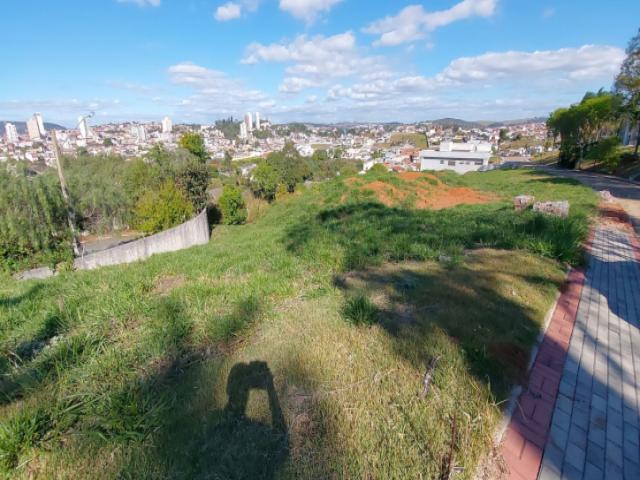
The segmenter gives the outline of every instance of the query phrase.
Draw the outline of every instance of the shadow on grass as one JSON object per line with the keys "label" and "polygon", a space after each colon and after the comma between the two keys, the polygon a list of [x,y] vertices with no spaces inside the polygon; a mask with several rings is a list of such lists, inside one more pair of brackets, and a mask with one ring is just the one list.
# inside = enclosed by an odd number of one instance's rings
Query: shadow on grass
{"label": "shadow on grass", "polygon": [[522,282],[533,283],[550,297],[559,284],[559,279],[508,271],[513,264],[508,261],[508,252],[493,252],[480,255],[474,254],[467,265],[448,267],[440,265],[409,263],[370,268],[336,277],[333,283],[346,293],[346,302],[343,315],[353,323],[381,325],[394,341],[393,346],[397,356],[411,360],[421,371],[431,358],[440,356],[452,358],[452,350],[462,355],[468,371],[482,383],[488,384],[494,397],[499,400],[505,399],[512,385],[524,381],[531,347],[540,329],[540,313],[524,305],[515,289],[510,295],[503,282],[516,281],[511,288],[519,288]]}
{"label": "shadow on grass", "polygon": [[[164,478],[273,479],[288,457],[289,451],[287,428],[271,372],[266,362],[236,363],[231,369],[226,380],[227,401],[225,408],[217,408],[213,392],[209,392],[209,398],[200,390],[211,386],[212,378],[207,376],[223,374],[218,368],[211,368],[213,362],[208,358],[186,365],[172,365],[166,374],[148,381],[154,386],[146,392],[146,399],[163,398],[162,409],[154,422],[155,426],[148,438],[134,444],[127,461],[118,474],[118,478]],[[251,418],[247,411],[251,392],[265,402],[270,415],[270,422]]]}
{"label": "shadow on grass", "polygon": [[28,289],[25,293],[14,297],[4,298],[0,298],[0,308],[7,308],[16,306],[36,295],[42,290],[43,286],[40,284],[36,284]]}
{"label": "shadow on grass", "polygon": [[283,240],[288,250],[299,254],[314,248],[318,242],[324,242],[331,250],[341,246],[344,252],[342,260],[344,270],[352,270],[387,261],[438,259],[440,255],[459,256],[467,249],[486,247],[505,249],[522,248],[547,257],[580,265],[584,259],[581,243],[586,239],[588,224],[586,217],[576,215],[564,220],[539,214],[532,211],[514,212],[512,207],[499,204],[464,206],[438,211],[390,208],[374,201],[340,206],[323,210],[315,216],[289,227]]}

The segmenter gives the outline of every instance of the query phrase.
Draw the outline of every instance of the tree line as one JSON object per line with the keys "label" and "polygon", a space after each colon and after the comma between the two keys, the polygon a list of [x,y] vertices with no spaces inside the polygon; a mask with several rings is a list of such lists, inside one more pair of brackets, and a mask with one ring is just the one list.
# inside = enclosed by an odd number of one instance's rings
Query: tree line
{"label": "tree line", "polygon": [[[258,166],[247,179],[228,158],[220,162],[210,161],[202,136],[196,133],[186,133],[181,137],[178,148],[170,151],[161,145],[154,146],[144,157],[131,160],[115,155],[91,155],[82,153],[62,159],[72,207],[76,214],[77,227],[80,231],[99,234],[130,228],[149,234],[158,232],[182,223],[207,207],[214,218],[226,224],[241,224],[247,220],[247,195],[271,202],[278,197],[295,191],[298,186],[308,180],[319,180],[356,173],[359,169],[357,162],[342,159],[340,150],[317,151],[310,157],[302,157],[292,143],[287,143],[282,151],[272,153],[258,162]],[[72,259],[70,246],[71,234],[56,172],[51,168],[40,174],[30,171],[25,163],[11,162],[0,170],[0,270],[13,270],[41,264],[53,265]],[[210,188],[223,186],[223,190],[215,205],[211,203]]]}
{"label": "tree line", "polygon": [[551,114],[547,122],[551,135],[560,142],[559,165],[568,168],[575,168],[582,160],[589,159],[600,161],[612,172],[616,169],[620,161],[618,150],[620,142],[619,135],[622,129],[633,128],[638,132],[633,155],[637,159],[640,146],[640,29],[638,34],[632,38],[626,50],[626,57],[610,91],[587,92],[580,102],[565,108],[559,108]]}

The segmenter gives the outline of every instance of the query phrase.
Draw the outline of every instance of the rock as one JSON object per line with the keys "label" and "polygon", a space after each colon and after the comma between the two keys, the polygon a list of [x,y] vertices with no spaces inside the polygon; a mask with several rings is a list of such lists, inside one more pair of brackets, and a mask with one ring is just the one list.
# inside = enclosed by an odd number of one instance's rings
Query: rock
{"label": "rock", "polygon": [[56,274],[51,268],[47,267],[43,267],[17,273],[13,277],[17,280],[23,280],[44,279],[52,277]]}
{"label": "rock", "polygon": [[536,202],[533,206],[533,210],[540,213],[557,217],[564,218],[568,217],[570,205],[568,201],[553,201],[549,202]]}
{"label": "rock", "polygon": [[615,201],[615,197],[607,190],[604,190],[599,192],[601,199],[605,201],[610,203]]}
{"label": "rock", "polygon": [[535,202],[535,197],[526,195],[519,195],[514,198],[513,201],[515,209],[518,211],[524,210]]}
{"label": "rock", "polygon": [[447,255],[440,255],[438,259],[440,263],[450,263],[454,260],[453,259],[451,256]]}

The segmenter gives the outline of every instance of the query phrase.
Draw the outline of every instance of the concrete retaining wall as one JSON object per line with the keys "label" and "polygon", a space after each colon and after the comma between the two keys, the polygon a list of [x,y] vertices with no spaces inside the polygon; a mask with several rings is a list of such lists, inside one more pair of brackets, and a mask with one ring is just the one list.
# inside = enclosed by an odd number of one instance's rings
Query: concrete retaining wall
{"label": "concrete retaining wall", "polygon": [[83,270],[94,269],[102,266],[115,265],[143,260],[154,254],[176,251],[199,245],[209,243],[210,235],[206,209],[198,215],[198,216],[183,224],[160,233],[102,251],[86,255],[75,260],[74,265],[75,269]]}

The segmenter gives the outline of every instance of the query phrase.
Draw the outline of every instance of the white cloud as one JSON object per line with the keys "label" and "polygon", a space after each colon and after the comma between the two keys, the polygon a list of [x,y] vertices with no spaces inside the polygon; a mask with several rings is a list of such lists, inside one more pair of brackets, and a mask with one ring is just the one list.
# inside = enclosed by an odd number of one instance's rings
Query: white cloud
{"label": "white cloud", "polygon": [[312,107],[317,110],[329,104],[323,114],[339,115],[347,111],[351,120],[368,112],[375,119],[423,119],[441,116],[462,116],[470,119],[485,118],[508,118],[545,114],[553,109],[579,99],[587,89],[596,89],[611,81],[624,57],[624,52],[616,47],[587,45],[579,48],[566,48],[557,50],[528,52],[516,51],[500,52],[456,59],[438,74],[432,76],[406,75],[385,76],[369,80],[363,78],[351,84],[335,84],[328,89],[323,102],[318,101]]}
{"label": "white cloud", "polygon": [[219,21],[227,21],[239,18],[242,13],[242,7],[238,4],[233,2],[229,2],[222,5],[217,8],[214,15],[215,19]]}
{"label": "white cloud", "polygon": [[486,18],[492,16],[496,10],[498,0],[464,0],[446,10],[427,12],[422,5],[411,5],[404,8],[395,16],[390,16],[372,23],[363,30],[367,33],[380,35],[378,40],[373,44],[383,46],[393,46],[422,39],[430,32],[454,22],[477,16]]}
{"label": "white cloud", "polygon": [[534,83],[546,77],[550,80],[567,81],[578,81],[608,78],[612,78],[618,70],[624,57],[624,52],[620,48],[609,46],[586,45],[579,48],[565,48],[557,50],[537,51],[532,52],[512,51],[497,53],[488,53],[474,57],[463,57],[452,61],[438,78],[460,83],[479,82],[492,82],[497,80],[518,79]]}
{"label": "white cloud", "polygon": [[270,100],[264,93],[258,90],[247,88],[242,81],[229,77],[226,73],[208,68],[189,62],[185,62],[171,66],[168,70],[170,80],[174,85],[191,88],[193,92],[189,97],[181,99],[175,106],[183,113],[193,117],[209,118],[213,115],[234,115]]}
{"label": "white cloud", "polygon": [[353,76],[367,76],[371,75],[379,77],[389,73],[381,57],[361,56],[356,45],[355,37],[351,31],[328,37],[322,36],[308,37],[302,34],[289,43],[279,43],[264,45],[256,43],[250,45],[241,63],[250,64],[266,62],[291,64],[286,69],[287,76],[280,87],[280,92],[296,93],[309,88],[316,88],[330,83],[332,78],[339,78]]}
{"label": "white cloud", "polygon": [[324,12],[328,12],[331,8],[343,0],[280,0],[280,9],[289,13],[295,17],[308,22],[312,22],[316,19],[318,15]]}
{"label": "white cloud", "polygon": [[550,18],[554,16],[556,12],[556,9],[552,7],[548,7],[544,9],[542,14],[543,18]]}
{"label": "white cloud", "polygon": [[120,3],[131,3],[141,7],[149,6],[156,7],[160,6],[161,2],[161,0],[117,0],[119,4]]}

